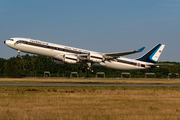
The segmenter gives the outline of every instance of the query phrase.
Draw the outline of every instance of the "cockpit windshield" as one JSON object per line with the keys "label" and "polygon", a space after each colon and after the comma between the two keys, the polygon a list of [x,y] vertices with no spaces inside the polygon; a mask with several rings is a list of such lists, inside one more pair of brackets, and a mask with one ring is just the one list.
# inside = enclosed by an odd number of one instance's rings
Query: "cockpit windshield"
{"label": "cockpit windshield", "polygon": [[7,39],[10,41],[15,41],[12,39]]}

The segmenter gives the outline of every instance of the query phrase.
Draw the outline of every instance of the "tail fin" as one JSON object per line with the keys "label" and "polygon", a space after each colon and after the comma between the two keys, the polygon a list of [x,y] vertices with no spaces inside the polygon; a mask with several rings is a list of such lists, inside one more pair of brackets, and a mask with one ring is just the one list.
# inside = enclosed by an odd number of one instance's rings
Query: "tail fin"
{"label": "tail fin", "polygon": [[166,45],[160,44],[157,45],[144,55],[141,57],[136,60],[138,60],[146,62],[156,63],[162,52],[165,46]]}

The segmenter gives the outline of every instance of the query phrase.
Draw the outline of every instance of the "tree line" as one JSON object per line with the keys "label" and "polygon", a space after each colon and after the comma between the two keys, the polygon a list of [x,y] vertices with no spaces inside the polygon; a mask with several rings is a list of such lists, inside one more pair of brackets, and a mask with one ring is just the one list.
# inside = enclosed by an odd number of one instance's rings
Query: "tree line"
{"label": "tree line", "polygon": [[[78,64],[57,64],[52,62],[52,58],[38,55],[33,55],[31,56],[28,54],[24,55],[20,56],[22,57],[12,57],[8,59],[0,58],[0,77],[18,78],[21,77],[43,77],[45,71],[49,71],[51,73],[50,77],[70,77],[71,72],[78,72],[80,78],[81,77],[95,77],[97,72],[104,72],[107,78],[108,77],[113,77],[111,78],[121,77],[121,73],[123,72],[127,72],[131,73],[131,77],[134,78],[143,78],[145,77],[145,73],[155,73],[157,78],[167,78],[168,73],[172,73],[170,78],[175,78],[177,77],[175,73],[179,73],[180,75],[180,63],[176,62],[158,62],[161,63],[170,63],[174,65],[172,66],[162,66],[158,68],[154,68],[143,70],[135,70],[125,71],[110,69],[103,67],[93,67],[94,72],[92,73],[85,71],[79,69],[80,65]],[[124,77],[128,77],[126,74]],[[148,77],[152,77],[154,76],[150,76]]]}

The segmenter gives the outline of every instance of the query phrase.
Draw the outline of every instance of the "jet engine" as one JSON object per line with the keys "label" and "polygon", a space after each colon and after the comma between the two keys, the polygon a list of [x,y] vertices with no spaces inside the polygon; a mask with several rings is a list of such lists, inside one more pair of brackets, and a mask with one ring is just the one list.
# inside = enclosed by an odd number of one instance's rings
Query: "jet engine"
{"label": "jet engine", "polygon": [[92,61],[93,62],[100,62],[104,61],[104,59],[103,55],[95,54],[90,54],[88,58],[88,60]]}
{"label": "jet engine", "polygon": [[55,59],[61,60],[63,62],[74,64],[78,62],[79,62],[79,60],[77,56],[73,55],[66,54],[64,55],[59,54],[61,55],[59,55],[55,56]]}
{"label": "jet engine", "polygon": [[53,57],[52,62],[53,62],[57,64],[64,64],[64,62],[60,60],[54,59]]}

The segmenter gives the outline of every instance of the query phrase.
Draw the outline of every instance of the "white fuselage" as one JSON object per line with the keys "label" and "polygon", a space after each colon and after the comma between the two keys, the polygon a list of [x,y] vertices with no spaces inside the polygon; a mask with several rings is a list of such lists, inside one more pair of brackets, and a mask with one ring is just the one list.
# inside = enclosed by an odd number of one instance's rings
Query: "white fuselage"
{"label": "white fuselage", "polygon": [[78,56],[89,55],[89,57],[86,62],[91,62],[92,64],[92,65],[108,67],[109,68],[121,70],[137,70],[150,68],[151,67],[147,65],[150,65],[154,63],[150,63],[137,60],[120,57],[115,59],[109,60],[103,60],[103,55],[102,53],[86,50],[72,47],[61,45],[45,42],[37,40],[30,39],[26,38],[12,38],[10,39],[5,41],[5,44],[10,47],[16,50],[17,50],[28,53],[46,56],[62,60],[61,58],[65,56],[66,58],[67,63],[82,63],[78,60]]}

